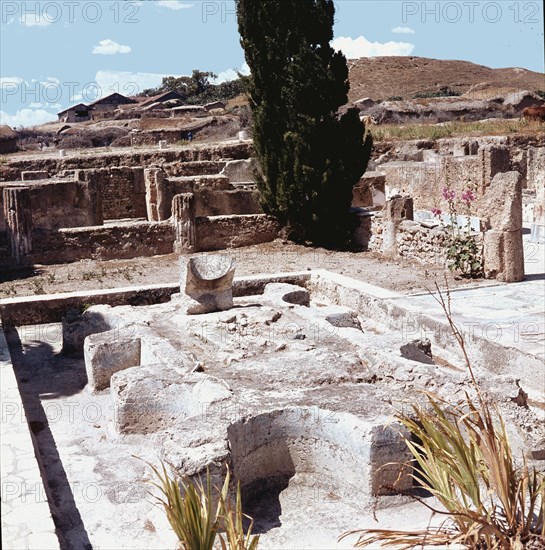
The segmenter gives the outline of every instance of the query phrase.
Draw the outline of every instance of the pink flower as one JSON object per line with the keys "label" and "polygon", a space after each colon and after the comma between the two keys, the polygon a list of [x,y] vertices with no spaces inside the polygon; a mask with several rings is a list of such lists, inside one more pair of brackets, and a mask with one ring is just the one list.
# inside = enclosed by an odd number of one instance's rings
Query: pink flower
{"label": "pink flower", "polygon": [[441,210],[436,208],[432,208],[431,211],[434,217],[439,217],[442,213],[442,211]]}
{"label": "pink flower", "polygon": [[468,204],[468,205],[472,202],[476,200],[476,196],[472,190],[467,190],[462,193],[462,200]]}
{"label": "pink flower", "polygon": [[452,190],[447,187],[444,187],[442,191],[443,197],[445,200],[450,201],[454,200],[456,196],[456,195],[455,191]]}

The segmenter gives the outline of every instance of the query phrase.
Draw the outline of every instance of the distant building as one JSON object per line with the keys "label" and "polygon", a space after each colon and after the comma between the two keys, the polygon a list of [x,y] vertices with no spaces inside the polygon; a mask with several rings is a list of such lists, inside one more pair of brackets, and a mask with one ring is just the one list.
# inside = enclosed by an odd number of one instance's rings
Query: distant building
{"label": "distant building", "polygon": [[58,118],[59,122],[69,123],[73,123],[82,122],[90,120],[90,115],[91,109],[86,105],[80,103],[58,113]]}
{"label": "distant building", "polygon": [[216,109],[224,109],[226,108],[226,104],[224,102],[220,101],[215,101],[204,105],[204,109],[209,112],[210,111]]}
{"label": "distant building", "polygon": [[128,97],[122,95],[118,93],[114,93],[102,98],[90,104],[89,107],[93,111],[92,115],[95,119],[95,115],[102,112],[107,112],[116,110],[119,106],[124,105],[133,104],[137,104],[138,102]]}
{"label": "distant building", "polygon": [[183,96],[177,91],[169,91],[145,99],[144,101],[140,103],[140,107],[146,107],[153,104],[159,103],[163,103],[167,101],[174,100],[184,100]]}
{"label": "distant building", "polygon": [[0,125],[0,153],[4,154],[16,152],[18,150],[17,143],[17,133],[13,129],[6,125]]}

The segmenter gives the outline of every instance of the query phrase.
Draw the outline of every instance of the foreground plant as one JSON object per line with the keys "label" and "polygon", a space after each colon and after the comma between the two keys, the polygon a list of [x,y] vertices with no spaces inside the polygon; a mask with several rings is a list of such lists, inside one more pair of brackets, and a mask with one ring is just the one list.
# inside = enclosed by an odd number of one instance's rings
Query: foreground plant
{"label": "foreground plant", "polygon": [[421,530],[407,531],[372,529],[344,533],[341,539],[354,534],[360,535],[355,547],[363,547],[378,543],[387,546],[410,548],[426,545],[433,546],[452,544],[462,544],[469,548],[479,549],[518,550],[532,543],[545,548],[545,476],[529,468],[524,458],[520,467],[516,466],[503,420],[497,408],[488,405],[474,376],[462,335],[453,322],[450,307],[450,297],[446,301],[437,287],[440,301],[454,335],[461,346],[475,393],[474,399],[467,393],[461,405],[453,405],[430,393],[424,392],[430,407],[427,411],[414,405],[412,414],[398,414],[397,418],[415,436],[413,440],[405,440],[419,467],[419,472],[412,477],[439,501],[446,511],[436,509],[421,501],[436,514],[445,514],[449,516],[442,525]]}
{"label": "foreground plant", "polygon": [[[168,475],[164,463],[161,472],[153,465],[149,464],[160,483],[151,483],[160,490],[163,496],[156,498],[163,508],[168,520],[180,543],[183,550],[213,550],[218,534],[222,550],[257,550],[259,540],[259,536],[251,534],[253,526],[253,520],[242,512],[242,502],[240,488],[238,483],[234,510],[228,496],[230,474],[228,469],[221,492],[213,489],[209,471],[207,471],[205,483],[185,478],[179,483]],[[250,525],[245,533],[243,525],[243,517],[250,519]],[[212,506],[216,496],[217,503],[216,507]]]}

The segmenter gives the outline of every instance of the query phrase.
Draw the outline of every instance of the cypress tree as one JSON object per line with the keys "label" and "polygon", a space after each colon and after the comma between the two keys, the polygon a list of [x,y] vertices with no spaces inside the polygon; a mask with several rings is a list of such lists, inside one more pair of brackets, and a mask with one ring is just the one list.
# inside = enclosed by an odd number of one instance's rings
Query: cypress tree
{"label": "cypress tree", "polygon": [[370,134],[364,135],[364,127],[355,108],[342,107],[347,104],[349,87],[346,57],[329,46],[333,37],[334,5],[332,0],[237,0],[238,25],[246,60],[250,68],[249,94],[253,117],[254,146],[259,167],[257,178],[264,211],[275,216],[289,229],[291,238],[301,242],[307,241],[326,246],[339,246],[347,243],[351,233],[349,210],[352,198],[352,189],[366,169],[371,153],[372,139]]}

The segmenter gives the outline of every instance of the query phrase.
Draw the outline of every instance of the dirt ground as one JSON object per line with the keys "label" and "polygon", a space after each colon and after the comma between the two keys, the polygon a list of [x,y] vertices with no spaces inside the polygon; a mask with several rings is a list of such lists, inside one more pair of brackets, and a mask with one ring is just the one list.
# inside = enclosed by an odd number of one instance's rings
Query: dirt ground
{"label": "dirt ground", "polygon": [[[483,281],[468,280],[456,277],[446,269],[436,266],[424,266],[413,261],[401,258],[391,259],[374,252],[341,252],[301,246],[277,240],[269,243],[225,251],[236,260],[236,276],[282,272],[303,271],[313,269],[325,269],[401,293],[415,293],[434,289],[436,280],[442,289],[448,284],[449,288],[487,283]],[[98,261],[86,260],[68,264],[43,266],[37,264],[30,274],[0,274],[0,299],[53,293],[122,287],[176,282],[179,276],[177,255],[171,255],[123,260]]]}

